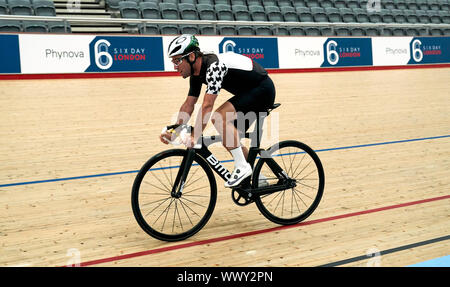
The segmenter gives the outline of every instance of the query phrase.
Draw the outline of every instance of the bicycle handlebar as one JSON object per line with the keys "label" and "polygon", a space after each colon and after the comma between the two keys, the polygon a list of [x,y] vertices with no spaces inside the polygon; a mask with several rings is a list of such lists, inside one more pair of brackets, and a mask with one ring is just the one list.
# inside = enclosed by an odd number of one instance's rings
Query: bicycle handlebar
{"label": "bicycle handlebar", "polygon": [[[170,132],[168,133],[177,135],[175,139],[171,141],[166,139],[170,144],[175,145],[179,145],[183,144],[184,138],[185,140],[186,135],[192,133],[194,129],[194,127],[184,124],[172,124],[174,125],[165,126],[167,127],[163,128],[162,133]],[[202,144],[197,144],[193,147],[196,148],[200,148]],[[180,137],[181,141],[179,140],[177,141],[178,137],[179,139]]]}
{"label": "bicycle handlebar", "polygon": [[184,124],[174,124],[166,127],[166,130],[170,132],[171,133],[176,133],[174,134],[180,133],[183,129],[187,131],[185,132],[192,133],[194,129],[194,127]]}

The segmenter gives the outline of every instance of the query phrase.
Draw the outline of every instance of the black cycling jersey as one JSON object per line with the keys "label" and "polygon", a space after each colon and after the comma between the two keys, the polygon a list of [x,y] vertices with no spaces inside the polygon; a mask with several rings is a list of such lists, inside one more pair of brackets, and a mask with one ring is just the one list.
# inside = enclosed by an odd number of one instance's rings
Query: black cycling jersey
{"label": "black cycling jersey", "polygon": [[200,74],[197,76],[192,75],[190,78],[190,83],[189,96],[199,97],[202,84],[207,84],[206,94],[216,94],[217,95],[222,88],[235,95],[239,95],[259,86],[261,82],[267,78],[267,71],[260,65],[249,58],[239,54],[229,52],[222,54],[204,54],[202,57],[202,62]]}

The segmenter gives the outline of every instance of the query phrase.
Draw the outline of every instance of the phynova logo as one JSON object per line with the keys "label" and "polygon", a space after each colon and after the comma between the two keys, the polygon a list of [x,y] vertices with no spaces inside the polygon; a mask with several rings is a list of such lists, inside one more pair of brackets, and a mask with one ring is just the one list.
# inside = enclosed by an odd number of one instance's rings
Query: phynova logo
{"label": "phynova logo", "polygon": [[115,47],[112,49],[112,53],[110,53],[110,42],[104,39],[101,39],[96,42],[94,46],[95,62],[98,68],[105,70],[109,69],[112,65],[114,61],[121,62],[127,62],[146,61],[145,48],[123,47]]}
{"label": "phynova logo", "polygon": [[305,50],[297,48],[296,47],[294,51],[295,55],[295,56],[306,57],[314,57],[321,56],[321,51],[319,50]]}
{"label": "phynova logo", "polygon": [[408,52],[409,51],[405,48],[396,48],[386,47],[385,51],[386,55],[406,55]]}
{"label": "phynova logo", "polygon": [[85,58],[85,56],[84,51],[76,51],[58,50],[57,50],[49,48],[47,49],[45,49],[45,57],[48,58],[61,60],[64,59],[72,59]]}

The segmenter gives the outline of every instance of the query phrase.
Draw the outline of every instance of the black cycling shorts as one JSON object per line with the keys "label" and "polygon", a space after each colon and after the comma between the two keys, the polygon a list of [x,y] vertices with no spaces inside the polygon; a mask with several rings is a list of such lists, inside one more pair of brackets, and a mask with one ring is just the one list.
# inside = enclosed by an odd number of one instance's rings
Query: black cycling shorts
{"label": "black cycling shorts", "polygon": [[[242,127],[241,123],[238,126],[238,121],[242,121],[242,115],[246,115],[250,112],[258,113],[259,112],[266,112],[274,103],[276,93],[275,88],[273,82],[268,75],[264,80],[261,81],[259,86],[234,96],[228,100],[234,107],[237,113],[238,117],[234,124],[237,127]],[[245,131],[249,130],[248,129],[254,121],[254,117],[245,117]],[[242,132],[241,128],[238,129]]]}

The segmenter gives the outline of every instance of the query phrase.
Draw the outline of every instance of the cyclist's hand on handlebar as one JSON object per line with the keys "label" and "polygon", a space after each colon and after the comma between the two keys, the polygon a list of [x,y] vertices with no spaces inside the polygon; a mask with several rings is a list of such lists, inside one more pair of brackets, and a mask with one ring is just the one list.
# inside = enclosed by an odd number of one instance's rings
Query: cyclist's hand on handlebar
{"label": "cyclist's hand on handlebar", "polygon": [[194,139],[192,134],[184,134],[180,136],[183,144],[188,148],[193,148],[195,144]]}
{"label": "cyclist's hand on handlebar", "polygon": [[159,137],[161,142],[165,144],[168,144],[174,140],[174,135],[170,133],[167,131],[162,133],[161,133]]}
{"label": "cyclist's hand on handlebar", "polygon": [[[175,124],[177,125],[166,126],[162,131],[160,137],[160,141],[165,144],[169,144],[177,145],[184,144],[188,148],[201,148],[201,144],[195,144],[193,136],[191,132],[192,131],[192,127],[185,125],[181,125]],[[179,138],[177,141],[177,136]]]}
{"label": "cyclist's hand on handlebar", "polygon": [[161,142],[165,144],[170,144],[168,143],[174,144],[174,142],[178,135],[175,131],[175,129],[171,127],[173,126],[170,126],[163,128],[159,137]]}

